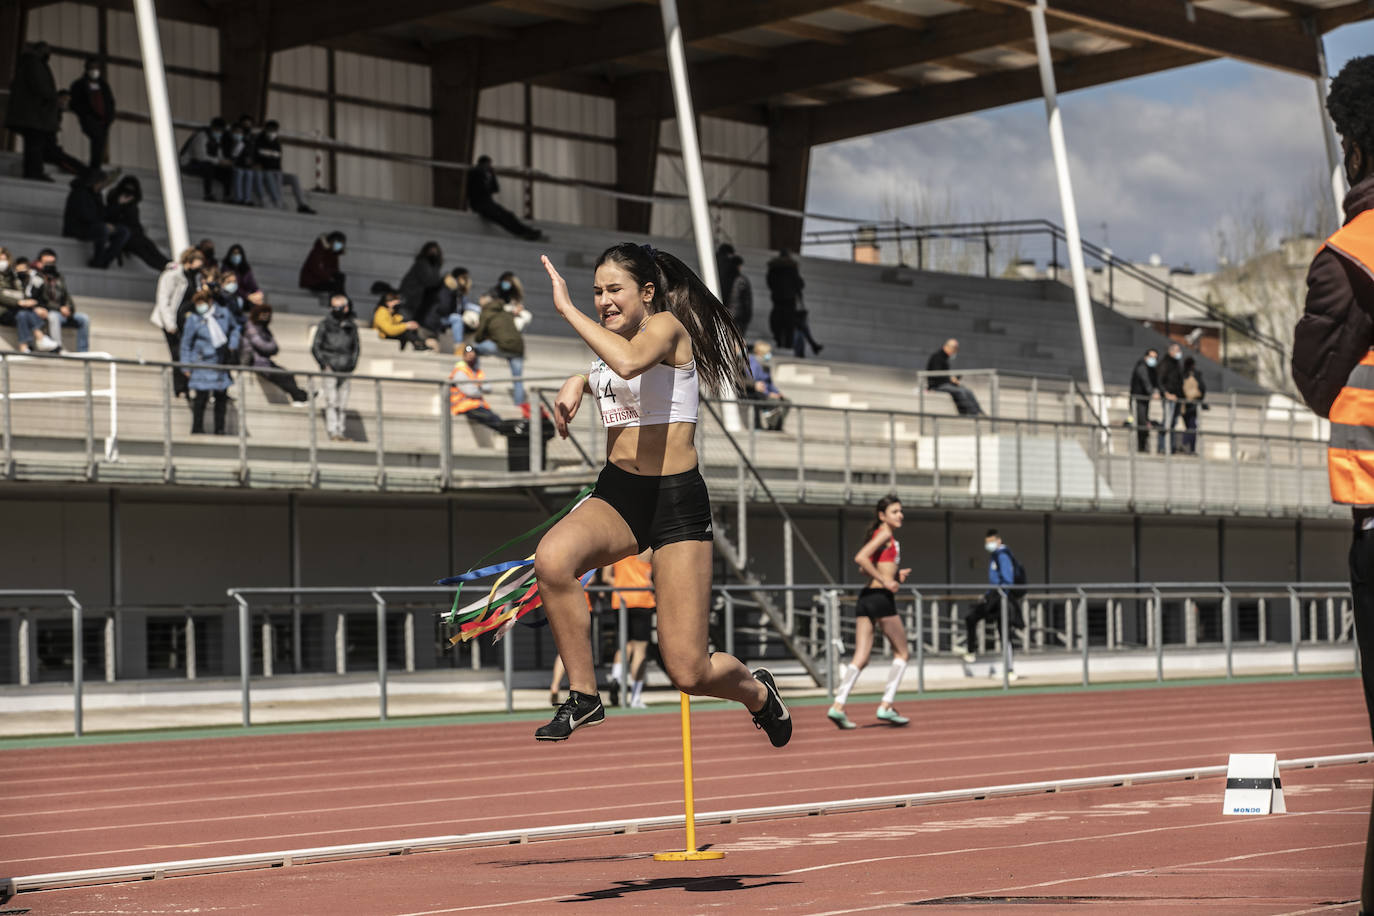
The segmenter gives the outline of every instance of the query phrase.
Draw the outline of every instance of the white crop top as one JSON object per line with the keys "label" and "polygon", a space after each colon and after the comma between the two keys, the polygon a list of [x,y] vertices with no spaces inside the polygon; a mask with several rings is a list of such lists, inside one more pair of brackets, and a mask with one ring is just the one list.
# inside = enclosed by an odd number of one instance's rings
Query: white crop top
{"label": "white crop top", "polygon": [[599,406],[603,425],[607,427],[635,427],[680,422],[697,422],[699,405],[698,381],[694,359],[681,367],[659,363],[632,379],[626,380],[617,375],[602,360],[597,358],[587,379]]}

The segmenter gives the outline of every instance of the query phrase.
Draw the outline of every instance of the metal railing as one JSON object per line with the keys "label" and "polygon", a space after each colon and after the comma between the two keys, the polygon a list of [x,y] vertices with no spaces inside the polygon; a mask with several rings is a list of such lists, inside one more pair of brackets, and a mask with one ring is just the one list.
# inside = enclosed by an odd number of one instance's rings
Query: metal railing
{"label": "metal railing", "polygon": [[[83,712],[84,623],[82,606],[73,590],[29,589],[0,589],[0,604],[10,608],[15,607],[16,599],[61,599],[68,604],[70,611],[71,640],[70,665],[73,700],[73,734],[80,738],[84,732]],[[21,610],[18,622],[17,656],[18,682],[24,687],[31,683],[30,665],[32,657],[30,628],[32,617]],[[20,601],[18,606],[23,607],[25,602]]]}
{"label": "metal railing", "polygon": [[[1052,221],[1043,219],[1016,220],[915,225],[896,220],[854,228],[812,231],[806,234],[806,243],[811,246],[842,244],[896,242],[900,253],[904,243],[915,243],[917,252],[916,269],[925,269],[927,245],[936,240],[982,246],[982,275],[992,277],[993,239],[1044,238],[1050,243],[1049,265],[1053,279],[1058,280],[1060,269],[1060,245],[1067,252],[1067,237],[1064,229]],[[1108,248],[1083,239],[1082,248],[1087,259],[1102,266],[1107,278],[1106,306],[1115,309],[1115,282],[1118,275],[1129,278],[1163,297],[1163,315],[1167,335],[1173,307],[1196,319],[1192,323],[1214,323],[1221,328],[1222,365],[1229,366],[1228,335],[1235,334],[1286,359],[1289,350],[1281,341],[1257,329],[1251,322],[1228,313],[1222,305],[1200,299],[1130,262],[1118,257]]]}
{"label": "metal railing", "polygon": [[[1156,582],[1037,584],[998,589],[982,584],[905,584],[894,597],[912,649],[916,692],[926,691],[929,665],[938,661],[946,677],[965,651],[1000,670],[1001,688],[1010,691],[1015,658],[1036,664],[1078,665],[1083,687],[1093,683],[1093,663],[1114,682],[1131,673],[1163,684],[1173,676],[1193,676],[1200,652],[1229,679],[1236,676],[1240,657],[1250,672],[1303,674],[1303,649],[1350,646],[1352,666],[1359,667],[1352,598],[1347,583]],[[228,591],[233,607],[186,609],[186,645],[196,646],[195,623],[216,612],[225,623],[219,644],[208,647],[226,659],[221,676],[238,676],[243,726],[252,724],[252,685],[274,682],[294,672],[347,676],[355,642],[374,649],[379,719],[388,719],[388,678],[423,670],[419,657],[428,638],[444,643],[438,617],[447,607],[451,590],[432,587],[361,587],[335,588],[235,588]],[[823,685],[832,697],[840,664],[853,643],[854,618],[847,610],[861,586],[820,583],[786,586],[762,584],[717,585],[712,589],[709,635],[712,646],[748,660],[787,660],[789,651],[806,651],[824,674]],[[35,652],[34,622],[63,620],[62,611],[33,604],[44,599],[66,601],[70,609],[74,734],[83,734],[82,645],[83,609],[73,592],[64,590],[0,590],[0,607],[19,614],[18,655],[22,662]],[[530,640],[519,626],[501,645],[501,677],[506,712],[513,711],[517,670],[543,670],[516,642]],[[302,665],[302,614],[331,614],[320,632],[329,643],[316,666]],[[776,606],[790,606],[788,649],[758,603],[761,592]],[[490,644],[475,640],[450,655],[450,667],[467,666],[479,671]],[[994,600],[998,627],[982,622],[963,640],[971,605],[989,596]],[[624,608],[611,611],[617,644],[623,650],[628,639]],[[106,610],[106,651],[111,652],[116,617],[145,610]],[[1344,668],[1342,650],[1318,652],[1321,669]],[[107,655],[106,680],[114,683],[116,671],[140,667]],[[595,586],[587,591],[600,596],[639,590]],[[1263,650],[1277,648],[1289,657],[1285,665]],[[875,645],[875,661],[892,647]],[[197,678],[193,662],[185,670],[188,681]],[[516,658],[521,651],[529,663],[518,669]]]}

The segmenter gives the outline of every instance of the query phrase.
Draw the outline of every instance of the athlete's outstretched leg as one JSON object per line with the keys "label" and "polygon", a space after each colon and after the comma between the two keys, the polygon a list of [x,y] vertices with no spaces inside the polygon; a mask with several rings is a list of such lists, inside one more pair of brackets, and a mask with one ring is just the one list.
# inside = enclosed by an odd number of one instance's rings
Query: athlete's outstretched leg
{"label": "athlete's outstretched leg", "polygon": [[865,615],[857,615],[855,622],[855,650],[850,663],[842,669],[840,683],[836,692],[833,703],[826,715],[842,731],[858,727],[849,720],[844,711],[844,706],[862,671],[868,663],[874,635],[873,619]]}
{"label": "athlete's outstretched leg", "polygon": [[880,623],[884,634],[893,647],[893,659],[884,693],[877,712],[877,718],[891,725],[900,726],[908,724],[909,720],[897,713],[893,707],[895,698],[907,666],[909,655],[909,646],[905,630],[900,616],[892,615],[881,619]]}
{"label": "athlete's outstretched leg", "polygon": [[771,742],[779,747],[787,743],[791,734],[790,714],[777,691],[771,674],[764,668],[752,674],[740,660],[723,652],[708,653],[708,623],[713,545],[707,541],[681,541],[654,550],[653,575],[658,612],[658,638],[663,667],[675,686],[686,694],[731,699],[744,705],[754,716],[756,724],[767,732]]}
{"label": "athlete's outstretched leg", "polygon": [[590,639],[590,620],[584,591],[577,578],[588,569],[604,566],[637,552],[635,539],[621,516],[605,502],[596,498],[589,498],[545,534],[536,550],[534,567],[543,604],[559,654],[567,671],[570,696],[549,724],[536,731],[536,738],[543,740],[564,740],[579,726],[598,724],[605,719],[598,693]]}

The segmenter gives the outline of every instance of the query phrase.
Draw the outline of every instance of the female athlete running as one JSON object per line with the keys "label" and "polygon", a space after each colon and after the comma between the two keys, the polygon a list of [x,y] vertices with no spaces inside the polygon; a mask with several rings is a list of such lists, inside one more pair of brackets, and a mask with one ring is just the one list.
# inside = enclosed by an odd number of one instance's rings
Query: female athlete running
{"label": "female athlete running", "polygon": [[734,700],[745,706],[776,747],[785,745],[791,737],[791,718],[767,669],[751,672],[734,656],[708,652],[708,611],[712,566],[711,509],[693,441],[699,406],[699,378],[714,390],[742,390],[744,344],[726,309],[685,264],[668,253],[624,242],[605,251],[596,263],[593,293],[599,323],[580,312],[572,303],[565,282],[547,257],[542,260],[551,280],[555,307],[597,356],[590,374],[570,377],[560,389],[555,402],[555,425],[564,438],[586,394],[595,397],[608,435],[608,459],[591,496],[548,531],[537,546],[534,568],[553,635],[569,676],[570,694],[551,721],[535,732],[537,740],[564,741],[578,728],[602,723],[606,715],[597,691],[590,639],[590,623],[577,576],[651,548],[662,663],[674,685],[684,693]]}
{"label": "female athlete running", "polygon": [[857,728],[844,712],[845,703],[861,672],[868,662],[873,644],[875,627],[880,627],[893,648],[893,659],[884,693],[876,714],[879,720],[893,726],[907,726],[909,719],[898,714],[893,705],[909,656],[908,642],[902,622],[896,611],[894,595],[911,570],[900,568],[900,546],[894,534],[904,521],[901,503],[894,495],[878,500],[875,519],[867,541],[854,558],[855,562],[870,579],[868,587],[860,593],[856,606],[855,631],[855,650],[850,664],[845,666],[834,703],[826,715],[841,729]]}

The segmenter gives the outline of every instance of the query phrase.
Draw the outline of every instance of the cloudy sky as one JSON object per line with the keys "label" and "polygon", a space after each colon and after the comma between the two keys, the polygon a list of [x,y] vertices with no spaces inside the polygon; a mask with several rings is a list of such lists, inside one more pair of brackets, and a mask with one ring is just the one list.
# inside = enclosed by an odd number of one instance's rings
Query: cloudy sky
{"label": "cloudy sky", "polygon": [[[1118,255],[1140,261],[1157,252],[1167,264],[1208,269],[1216,263],[1219,233],[1239,217],[1264,209],[1279,229],[1293,222],[1294,204],[1313,192],[1325,163],[1315,89],[1310,80],[1232,61],[1217,61],[1061,95],[1071,171],[1084,238],[1109,244]],[[861,217],[891,217],[896,206],[907,220],[932,221],[1043,218],[1062,224],[1042,100],[818,147],[813,151],[807,211]],[[1351,57],[1374,52],[1374,22],[1346,26],[1325,37],[1332,75]],[[834,224],[809,223],[807,229],[835,228]]]}

